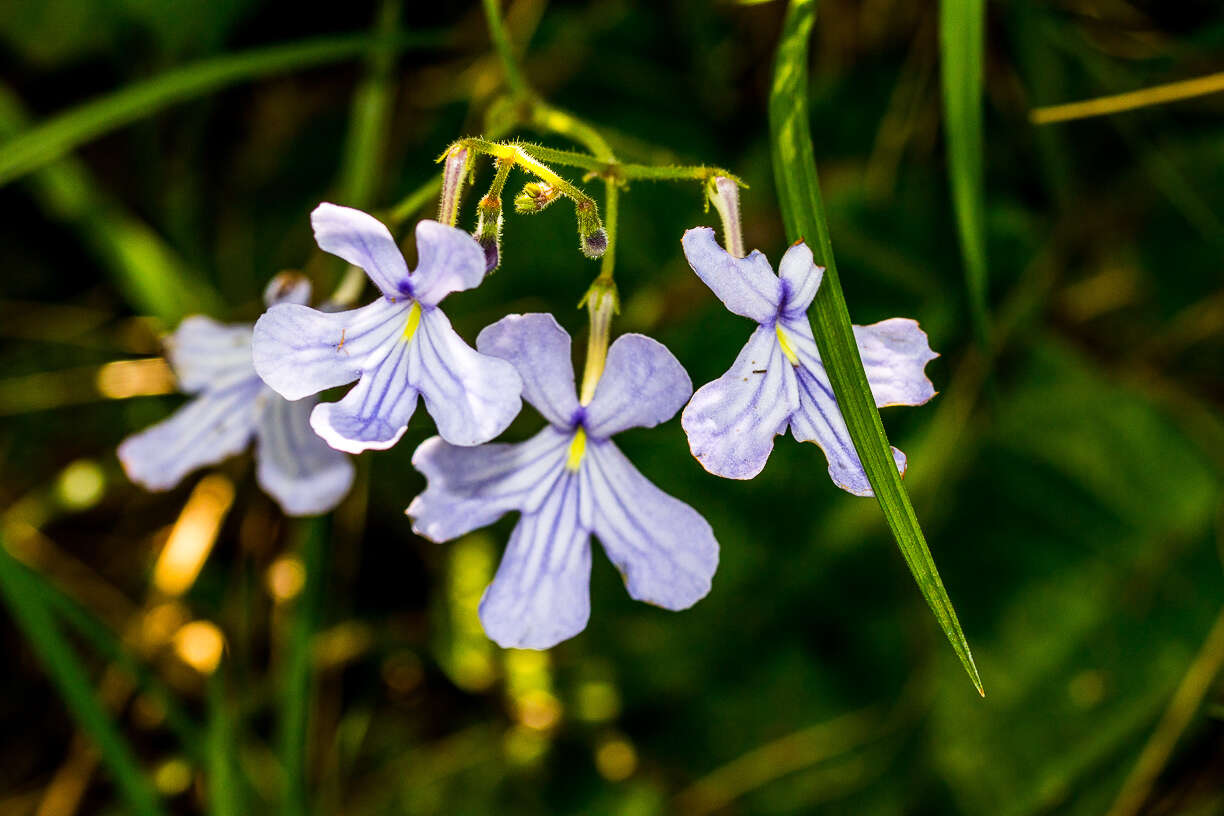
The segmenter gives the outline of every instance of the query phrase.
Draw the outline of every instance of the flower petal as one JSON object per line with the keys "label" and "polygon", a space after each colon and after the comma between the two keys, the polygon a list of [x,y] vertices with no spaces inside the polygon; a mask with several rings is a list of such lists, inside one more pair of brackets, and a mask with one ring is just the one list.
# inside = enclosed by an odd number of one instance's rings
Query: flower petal
{"label": "flower petal", "polygon": [[781,298],[781,286],[768,261],[763,254],[755,250],[744,259],[735,258],[718,244],[713,229],[706,226],[687,230],[682,239],[684,252],[690,266],[731,312],[763,323],[770,320],[777,314]]}
{"label": "flower petal", "polygon": [[324,202],[316,207],[311,216],[315,239],[320,248],[364,270],[372,281],[387,298],[396,300],[409,293],[409,275],[405,261],[392,235],[384,224],[363,211]]}
{"label": "flower petal", "polygon": [[793,367],[781,351],[775,330],[771,327],[758,327],[725,375],[697,390],[682,415],[682,426],[688,437],[691,452],[708,472],[725,478],[751,479],[761,472],[772,450],[775,436],[784,432],[791,416],[799,407],[798,387]]}
{"label": "flower petal", "polygon": [[672,610],[685,609],[708,594],[719,559],[719,548],[710,526],[702,516],[690,506],[660,490],[637,470],[611,441],[590,444],[582,470],[584,491],[589,489],[593,496],[594,533],[598,537],[610,559],[623,574],[630,597]]}
{"label": "flower petal", "polygon": [[197,314],[183,320],[176,331],[164,340],[166,355],[174,371],[181,391],[188,393],[197,393],[206,389],[224,388],[234,383],[250,379],[254,373],[251,350],[252,330],[249,324],[227,325]]}
{"label": "flower petal", "polygon": [[326,313],[298,304],[275,305],[262,315],[254,326],[253,356],[255,370],[268,385],[288,400],[296,400],[357,379],[363,371],[375,366],[404,333],[410,303],[393,304],[381,298],[366,306],[345,312]]}
{"label": "flower petal", "polygon": [[[833,482],[846,491],[859,496],[874,496],[873,492],[827,378],[822,365],[812,369],[806,364],[795,368],[799,385],[800,407],[791,420],[791,431],[796,440],[803,442],[815,442],[824,452],[829,465],[828,472]],[[900,473],[904,475],[906,467],[906,456],[898,449],[892,447],[894,459]]]}
{"label": "flower petal", "polygon": [[312,291],[312,286],[310,280],[301,274],[293,272],[283,272],[273,277],[265,288],[264,293],[264,302],[269,307],[281,303],[295,303],[305,305],[309,304]]}
{"label": "flower petal", "polygon": [[417,534],[436,542],[447,541],[494,522],[505,513],[516,510],[529,514],[536,512],[561,474],[572,435],[548,426],[525,443],[513,444],[489,444],[473,447],[461,447],[449,444],[439,437],[432,437],[421,444],[413,455],[412,463],[427,479],[427,490],[414,498],[407,510]]}
{"label": "flower petal", "polygon": [[625,334],[614,340],[609,350],[604,370],[590,403],[586,408],[585,428],[595,438],[607,438],[630,427],[653,427],[669,419],[682,407],[692,394],[692,382],[682,365],[664,345],[653,339],[639,334]]}
{"label": "flower petal", "polygon": [[520,412],[522,383],[513,365],[504,360],[477,352],[455,333],[448,319],[439,308],[426,308],[422,310],[420,326],[409,343],[408,380],[420,392],[441,436],[452,444],[468,446],[486,442],[500,434]]}
{"label": "flower petal", "polygon": [[935,395],[934,386],[924,372],[925,364],[939,355],[930,349],[927,335],[913,319],[893,318],[870,325],[853,327],[857,343],[871,389],[877,406],[902,405],[922,405]]}
{"label": "flower petal", "polygon": [[395,341],[389,344],[389,352],[373,369],[363,372],[358,384],[339,402],[317,404],[311,413],[310,422],[315,431],[333,448],[350,453],[359,453],[365,450],[382,450],[392,447],[404,433],[416,406],[418,392],[410,383],[407,375],[410,343]]}
{"label": "flower petal", "polygon": [[276,500],[287,515],[302,516],[322,514],[334,509],[349,491],[354,478],[354,467],[348,456],[328,446],[311,428],[309,419],[316,400],[308,398],[293,402],[286,400],[265,387],[259,399],[259,416],[255,432],[256,442],[257,479],[262,489]]}
{"label": "flower petal", "polygon": [[550,424],[560,427],[570,427],[579,409],[571,353],[571,338],[551,314],[510,315],[483,329],[477,337],[476,347],[482,353],[506,360],[514,366],[522,381],[522,397],[539,411]]}
{"label": "flower petal", "polygon": [[424,306],[435,306],[450,293],[474,288],[482,282],[485,276],[486,265],[484,251],[472,236],[465,231],[430,220],[421,220],[415,228],[418,264],[410,277],[412,295]]}
{"label": "flower petal", "polygon": [[479,604],[479,615],[487,635],[504,648],[547,649],[579,633],[586,627],[590,611],[589,586],[591,562],[589,532],[580,525],[578,517],[578,477],[568,471],[554,486],[537,512],[523,514],[513,532],[496,575]]}
{"label": "flower petal", "polygon": [[820,286],[825,268],[815,265],[811,250],[805,243],[799,242],[789,248],[782,258],[779,268],[785,294],[785,301],[782,305],[782,312],[788,315],[796,315],[807,310]]}
{"label": "flower petal", "polygon": [[149,490],[159,491],[173,488],[189,473],[199,468],[219,462],[242,451],[248,444],[256,422],[256,399],[263,387],[256,377],[207,393],[185,404],[167,419],[124,440],[118,448],[118,456],[129,478]]}

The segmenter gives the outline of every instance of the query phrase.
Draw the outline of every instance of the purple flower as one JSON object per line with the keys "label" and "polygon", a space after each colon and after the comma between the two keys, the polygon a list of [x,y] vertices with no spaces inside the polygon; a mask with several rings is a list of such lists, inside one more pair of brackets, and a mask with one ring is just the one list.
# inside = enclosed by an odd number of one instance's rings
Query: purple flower
{"label": "purple flower", "polygon": [[456,445],[475,445],[497,436],[520,411],[520,379],[508,362],[477,353],[458,336],[437,304],[449,294],[478,286],[485,274],[484,254],[474,239],[463,231],[424,219],[415,227],[419,266],[411,274],[387,227],[362,211],[323,203],[311,214],[318,246],[363,269],[383,294],[376,302],[351,311],[324,313],[299,304],[280,304],[268,310],[256,323],[254,335],[254,365],[263,381],[287,399],[295,400],[357,380],[357,384],[340,402],[319,404],[311,413],[310,424],[332,447],[351,453],[392,447],[402,435],[421,395],[443,438]]}
{"label": "purple flower", "polygon": [[630,596],[672,610],[686,609],[708,593],[718,560],[718,545],[708,524],[694,509],[658,489],[632,466],[609,437],[631,427],[652,427],[671,418],[691,394],[691,380],[674,356],[659,342],[635,333],[619,337],[608,351],[605,368],[590,403],[582,406],[576,397],[569,336],[548,314],[511,315],[481,331],[476,347],[512,363],[523,379],[523,395],[550,424],[527,442],[459,448],[435,437],[424,442],[414,454],[413,463],[428,479],[427,489],[408,508],[416,533],[435,541],[446,541],[483,526],[514,510],[521,513],[496,576],[480,603],[480,616],[488,636],[504,647],[546,649],[584,630],[589,616],[590,535],[594,534],[624,577]]}
{"label": "purple flower", "polygon": [[[683,412],[682,421],[693,454],[710,473],[728,478],[751,479],[761,472],[772,450],[775,436],[789,430],[799,442],[814,441],[826,454],[831,479],[841,488],[860,497],[873,495],[821,361],[806,312],[821,283],[823,268],[815,266],[810,248],[799,242],[783,255],[778,276],[758,250],[741,260],[718,246],[712,228],[697,228],[686,231],[681,243],[690,266],[732,312],[752,319],[759,324],[726,374],[699,389]],[[869,326],[853,326],[861,357],[877,406],[921,405],[935,395],[934,387],[923,371],[927,362],[936,357],[917,321],[895,317]],[[903,475],[906,467],[905,454],[893,447],[894,460]]]}
{"label": "purple flower", "polygon": [[[168,419],[124,440],[117,453],[129,479],[155,492],[173,488],[191,471],[219,462],[244,450],[254,436],[258,483],[290,516],[314,515],[332,510],[348,492],[355,473],[350,458],[326,445],[309,427],[308,416],[315,400],[287,402],[262,383],[253,366],[251,352],[252,330],[251,324],[225,325],[201,315],[186,318],[166,341],[167,355],[182,391],[196,396]],[[266,303],[308,301],[311,287],[305,279],[279,275],[265,291]]]}

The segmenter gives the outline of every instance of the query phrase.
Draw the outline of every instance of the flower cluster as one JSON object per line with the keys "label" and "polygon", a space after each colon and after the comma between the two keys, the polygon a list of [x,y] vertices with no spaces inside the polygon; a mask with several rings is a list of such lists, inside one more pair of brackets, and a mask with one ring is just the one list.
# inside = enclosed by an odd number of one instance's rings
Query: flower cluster
{"label": "flower cluster", "polygon": [[[833,482],[857,496],[872,492],[830,388],[806,314],[823,274],[801,242],[786,252],[777,275],[759,251],[742,258],[722,248],[709,228],[690,229],[681,242],[690,266],[730,310],[759,324],[726,374],[696,391],[680,362],[661,343],[636,333],[608,342],[615,292],[609,279],[591,306],[592,332],[581,392],[571,362],[571,338],[550,314],[509,315],[479,332],[475,350],[456,334],[439,305],[446,295],[478,286],[490,267],[487,250],[475,237],[428,219],[416,225],[417,269],[410,271],[388,228],[364,212],[324,203],[311,216],[318,246],[364,270],[381,294],[372,304],[345,312],[308,308],[308,288],[274,282],[267,312],[251,326],[222,326],[199,316],[184,321],[167,346],[183,390],[199,395],[174,417],[124,442],[119,453],[132,479],[154,489],[168,488],[190,471],[240,451],[254,434],[260,484],[292,514],[324,512],[344,496],[353,476],[345,453],[389,448],[402,437],[420,397],[439,432],[419,446],[411,459],[428,483],[406,510],[418,535],[445,542],[516,511],[519,517],[496,575],[480,604],[480,617],[488,635],[504,647],[547,648],[584,630],[588,619],[592,534],[622,574],[631,597],[671,610],[688,608],[709,593],[720,550],[710,526],[695,509],[662,491],[636,470],[611,439],[626,428],[658,426],[684,408],[681,423],[694,456],[711,473],[731,479],[751,479],[764,468],[776,436],[789,430],[798,441],[813,441],[824,450]],[[895,319],[853,328],[877,405],[920,405],[935,394],[923,366],[935,356],[914,320]],[[518,444],[492,443],[519,413],[525,399],[548,423],[535,436]],[[356,382],[339,402],[315,403],[318,392]],[[905,455],[894,450],[898,467],[904,472]]]}

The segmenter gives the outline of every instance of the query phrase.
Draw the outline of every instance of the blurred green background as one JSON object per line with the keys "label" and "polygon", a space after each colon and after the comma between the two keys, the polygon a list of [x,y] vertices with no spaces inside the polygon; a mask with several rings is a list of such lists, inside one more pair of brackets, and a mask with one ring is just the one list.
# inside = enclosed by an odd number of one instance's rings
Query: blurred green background
{"label": "blurred green background", "polygon": [[[1031,125],[1031,110],[1224,71],[1224,16],[1217,3],[1104,0],[989,3],[985,17],[984,152],[988,345],[976,341],[951,192],[941,97],[939,7],[897,0],[821,2],[812,45],[813,140],[846,298],[855,322],[917,317],[942,356],[927,368],[941,394],[925,407],[884,411],[891,440],[910,455],[907,486],[987,687],[980,700],[916,590],[875,503],[837,491],[816,448],[780,441],[763,475],[744,484],[708,476],[690,456],[678,421],[617,439],[642,472],[709,518],[723,549],[712,593],[690,611],[674,614],[630,601],[610,564],[596,556],[589,630],[548,653],[505,652],[484,639],[474,612],[514,520],[442,546],[414,537],[402,510],[423,485],[409,458],[433,426],[422,410],[393,451],[362,455],[357,489],[328,521],[289,522],[255,486],[249,455],[156,496],[127,482],[113,454],[118,442],[181,405],[159,355],[159,337],[188,312],[253,321],[269,276],[302,268],[325,294],[344,269],[313,246],[307,214],[322,199],[387,213],[440,171],[434,160],[451,141],[505,119],[505,87],[480,6],[61,0],[0,3],[0,253],[0,453],[5,592],[44,612],[0,620],[7,669],[0,684],[0,816],[127,813],[506,814],[1224,814],[1224,592],[1221,472],[1224,467],[1224,95],[1061,124]],[[516,0],[505,13],[529,81],[546,99],[598,126],[625,160],[719,164],[744,177],[745,241],[777,260],[786,244],[773,188],[766,101],[784,4]],[[690,273],[678,246],[684,228],[716,222],[698,184],[635,182],[622,194],[617,273],[624,308],[615,330],[646,332],[669,345],[699,385],[723,373],[750,331]],[[478,290],[448,299],[448,314],[466,339],[508,312],[551,310],[578,337],[586,329],[575,305],[599,266],[577,253],[572,211],[564,204],[533,217],[507,215],[501,269]],[[198,577],[159,583],[153,568],[173,529],[193,531],[205,560]],[[491,169],[484,162],[460,219],[469,229]],[[527,409],[509,434],[532,434],[541,420]],[[573,144],[517,129],[556,148]]]}

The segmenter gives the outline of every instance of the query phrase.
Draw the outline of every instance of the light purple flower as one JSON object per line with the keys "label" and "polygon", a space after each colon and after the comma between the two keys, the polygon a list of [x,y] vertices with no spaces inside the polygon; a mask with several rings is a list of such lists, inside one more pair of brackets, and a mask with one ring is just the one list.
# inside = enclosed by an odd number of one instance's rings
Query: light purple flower
{"label": "light purple flower", "polygon": [[[814,441],[826,454],[831,479],[841,488],[860,497],[873,495],[821,361],[806,312],[822,281],[823,268],[815,266],[810,248],[799,242],[784,254],[778,276],[759,250],[738,259],[719,246],[711,228],[697,228],[686,231],[681,243],[690,266],[732,312],[755,320],[759,325],[725,375],[699,389],[683,412],[682,421],[693,454],[710,473],[728,478],[751,479],[763,470],[777,436],[789,429],[798,442]],[[927,362],[936,357],[917,321],[895,317],[872,325],[852,327],[876,405],[921,405],[935,395],[934,387],[923,371]],[[894,446],[893,454],[900,473],[906,472],[906,456]]]}
{"label": "light purple flower", "polygon": [[488,636],[504,647],[546,649],[584,630],[589,616],[590,535],[594,534],[624,577],[630,596],[672,610],[686,609],[708,593],[718,561],[718,546],[709,525],[693,508],[658,489],[634,468],[609,437],[630,427],[652,427],[671,418],[691,394],[691,380],[674,356],[659,342],[638,334],[623,335],[611,345],[602,377],[588,406],[581,405],[576,396],[569,335],[547,314],[511,315],[480,332],[477,348],[513,363],[523,379],[523,397],[540,411],[550,425],[526,442],[459,448],[436,437],[425,441],[414,454],[413,463],[428,479],[428,487],[407,508],[417,534],[443,542],[489,524],[512,510],[521,513],[496,576],[480,602],[480,616]]}
{"label": "light purple flower", "polygon": [[321,248],[363,269],[383,295],[367,307],[327,314],[296,303],[272,307],[256,323],[254,337],[254,367],[267,384],[287,399],[295,400],[357,380],[357,384],[340,402],[319,404],[309,417],[312,427],[332,447],[349,452],[389,448],[400,439],[421,395],[443,438],[456,445],[475,445],[489,440],[505,429],[521,409],[520,380],[510,363],[474,351],[456,334],[438,304],[447,294],[476,287],[485,275],[484,253],[470,234],[426,219],[415,230],[419,265],[411,274],[389,230],[369,214],[323,202],[311,215],[316,241]]}
{"label": "light purple flower", "polygon": [[[322,514],[334,508],[349,491],[355,472],[348,457],[326,445],[309,427],[308,417],[315,400],[288,402],[264,385],[253,367],[251,353],[252,329],[251,324],[225,325],[201,315],[186,318],[166,341],[166,353],[182,391],[196,396],[169,418],[123,441],[117,452],[129,479],[152,491],[170,490],[192,471],[219,462],[243,451],[254,436],[258,483],[291,516]],[[297,277],[279,276],[267,287],[266,302],[307,302],[310,292],[309,282]]]}

